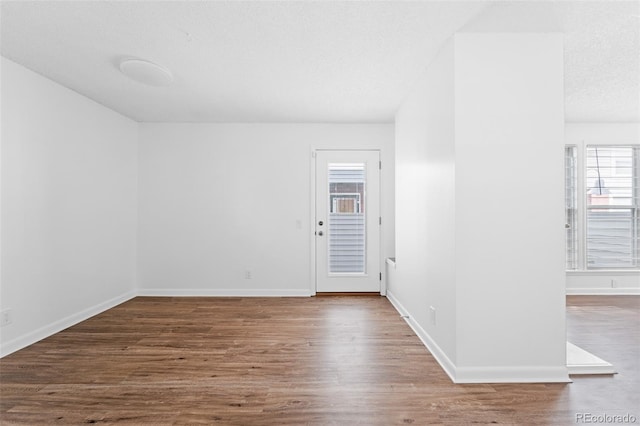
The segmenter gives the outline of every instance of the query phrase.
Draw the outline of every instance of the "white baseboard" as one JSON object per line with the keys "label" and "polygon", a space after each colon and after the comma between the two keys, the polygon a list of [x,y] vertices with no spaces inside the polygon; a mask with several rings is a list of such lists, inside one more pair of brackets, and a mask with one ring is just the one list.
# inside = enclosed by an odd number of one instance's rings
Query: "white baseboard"
{"label": "white baseboard", "polygon": [[11,340],[2,345],[0,349],[0,358],[24,348],[41,340],[103,312],[129,300],[137,296],[135,291],[130,291],[107,301],[103,302],[61,319],[53,323],[35,330],[17,338]]}
{"label": "white baseboard", "polygon": [[603,288],[566,288],[566,294],[569,295],[640,295],[640,288],[613,288],[605,287]]}
{"label": "white baseboard", "polygon": [[151,288],[147,289],[137,289],[137,296],[181,297],[310,297],[311,295],[308,289],[295,289],[290,290],[276,289],[156,289]]}
{"label": "white baseboard", "polygon": [[457,367],[422,327],[410,316],[408,312],[391,291],[387,291],[387,298],[413,330],[453,382],[457,384],[470,383],[571,383],[566,367],[540,367],[536,366],[526,367]]}
{"label": "white baseboard", "polygon": [[570,383],[571,381],[568,375],[568,371],[565,366],[555,367],[524,366],[526,367],[456,367],[456,383],[561,383]]}
{"label": "white baseboard", "polygon": [[392,292],[388,290],[386,297],[405,320],[410,327],[419,338],[428,350],[434,357],[441,367],[454,383],[456,382],[456,368],[454,364],[444,352],[421,326],[411,317],[406,309],[393,294]]}

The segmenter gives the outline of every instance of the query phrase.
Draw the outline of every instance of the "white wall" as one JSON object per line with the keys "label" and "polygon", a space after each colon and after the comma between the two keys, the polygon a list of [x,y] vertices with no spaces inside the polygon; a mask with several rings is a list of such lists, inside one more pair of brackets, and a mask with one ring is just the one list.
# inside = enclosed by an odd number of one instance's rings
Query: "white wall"
{"label": "white wall", "polygon": [[564,369],[565,359],[564,193],[562,186],[564,153],[560,146],[564,133],[563,56],[562,34],[457,34],[456,39],[456,263],[458,343],[457,364],[472,377],[477,369],[493,369],[507,366],[533,372],[538,369],[552,378],[555,367]]}
{"label": "white wall", "polygon": [[569,145],[608,144],[636,144],[640,143],[640,123],[579,123],[571,122],[565,124],[565,143]]}
{"label": "white wall", "polygon": [[[409,321],[455,382],[567,381],[565,364],[564,241],[563,192],[561,185],[563,170],[563,101],[562,38],[551,34],[468,34],[459,34],[442,51],[396,115],[396,173],[397,251],[395,280],[389,298],[409,317]],[[417,194],[401,187],[412,182]],[[429,313],[431,307],[435,308],[435,322]]]}
{"label": "white wall", "polygon": [[[412,318],[424,331],[419,333],[425,339],[432,339],[429,344],[442,364],[455,360],[456,320],[455,265],[455,213],[454,76],[454,46],[451,40],[443,47],[426,72],[416,84],[396,115],[396,274],[393,285],[389,289],[392,296],[402,301],[405,310],[411,312]],[[429,306],[437,307],[436,314],[437,326],[430,322]]]}
{"label": "white wall", "polygon": [[2,271],[0,291],[0,309],[10,309],[13,323],[1,329],[2,355],[12,352],[131,297],[135,286],[137,168],[137,124],[106,108],[2,57],[2,165],[2,250]]}
{"label": "white wall", "polygon": [[[611,271],[578,270],[567,272],[566,294],[640,294],[640,271]],[[624,145],[640,143],[640,123],[567,123],[565,127],[565,137],[564,144],[577,146],[580,152],[584,152],[586,146],[592,144],[617,144]]]}
{"label": "white wall", "polygon": [[[383,219],[385,226],[383,257],[393,254],[393,124],[356,125],[324,124],[140,124],[139,209],[139,263],[138,286],[141,294],[166,295],[310,295],[314,285],[311,273],[311,181],[312,149],[332,148],[347,149],[381,149],[383,161]],[[252,270],[252,279],[245,279],[246,269]]]}

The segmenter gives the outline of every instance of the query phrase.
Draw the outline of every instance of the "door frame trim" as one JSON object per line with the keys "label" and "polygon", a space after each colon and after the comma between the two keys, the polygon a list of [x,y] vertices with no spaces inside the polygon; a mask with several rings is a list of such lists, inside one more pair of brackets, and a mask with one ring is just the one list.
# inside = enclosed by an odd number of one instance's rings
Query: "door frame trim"
{"label": "door frame trim", "polygon": [[[315,221],[316,205],[316,152],[337,152],[341,151],[350,152],[377,152],[381,162],[382,158],[382,150],[379,148],[354,148],[356,149],[340,148],[335,149],[327,148],[317,148],[311,147],[309,156],[310,166],[310,178],[309,182],[310,194],[309,230],[310,252],[310,272],[309,281],[310,285],[309,290],[311,296],[317,295],[316,254]],[[379,254],[378,265],[380,274],[384,278],[384,267],[385,263],[384,254],[384,239],[383,241],[385,221],[383,221],[378,228],[379,236]],[[380,193],[379,202],[379,207],[380,215],[382,215],[383,196],[382,183],[383,176],[382,171],[379,174],[379,189]],[[386,278],[380,281],[380,295],[386,296]]]}

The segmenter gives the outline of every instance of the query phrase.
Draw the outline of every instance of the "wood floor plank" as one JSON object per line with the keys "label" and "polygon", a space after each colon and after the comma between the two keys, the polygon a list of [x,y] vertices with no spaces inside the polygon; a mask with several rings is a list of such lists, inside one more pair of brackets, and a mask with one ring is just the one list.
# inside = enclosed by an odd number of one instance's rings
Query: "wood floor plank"
{"label": "wood floor plank", "polygon": [[182,425],[199,424],[259,425],[289,424],[334,425],[404,425],[408,424],[461,425],[468,424],[553,425],[576,424],[576,413],[635,415],[640,423],[640,297],[568,297],[568,335],[572,342],[613,363],[619,372],[616,376],[574,378],[573,384],[488,384],[454,385],[385,297],[357,296],[325,296],[313,298],[136,298],[0,360],[0,420],[3,425],[80,424]]}

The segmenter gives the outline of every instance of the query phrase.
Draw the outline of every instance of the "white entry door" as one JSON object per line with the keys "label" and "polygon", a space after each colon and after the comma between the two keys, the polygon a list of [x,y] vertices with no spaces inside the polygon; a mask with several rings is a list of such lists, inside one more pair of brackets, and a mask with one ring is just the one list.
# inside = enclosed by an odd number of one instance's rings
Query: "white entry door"
{"label": "white entry door", "polygon": [[316,250],[316,292],[380,292],[381,281],[380,254],[380,167],[378,151],[316,151],[316,195],[315,228]]}

